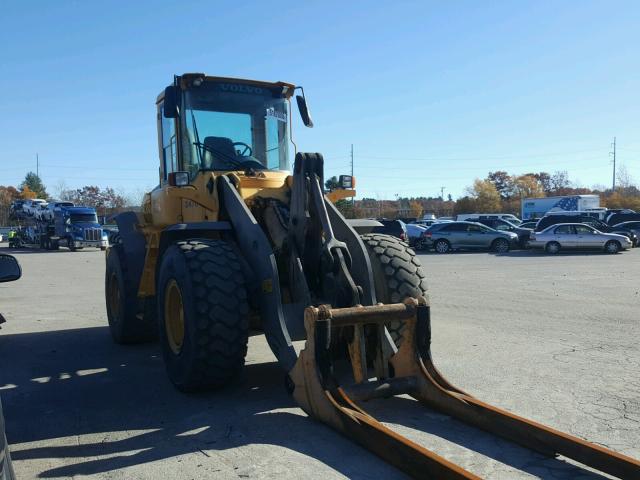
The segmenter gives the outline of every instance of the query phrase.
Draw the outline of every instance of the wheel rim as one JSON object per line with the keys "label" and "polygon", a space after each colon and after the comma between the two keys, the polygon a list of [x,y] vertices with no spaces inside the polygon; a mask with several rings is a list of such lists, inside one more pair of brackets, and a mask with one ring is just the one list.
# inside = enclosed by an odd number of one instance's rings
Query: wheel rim
{"label": "wheel rim", "polygon": [[109,280],[109,304],[112,318],[115,322],[119,321],[120,295],[119,287],[116,275],[115,273],[112,273]]}
{"label": "wheel rim", "polygon": [[444,242],[438,242],[438,244],[436,246],[436,250],[440,253],[446,253],[448,249],[448,245]]}
{"label": "wheel rim", "polygon": [[552,253],[556,253],[559,249],[557,245],[555,243],[548,245],[548,251]]}
{"label": "wheel rim", "polygon": [[508,249],[508,245],[505,241],[501,240],[497,242],[496,249],[499,252],[504,253]]}
{"label": "wheel rim", "polygon": [[608,248],[607,248],[610,253],[615,253],[618,251],[618,247],[617,246],[615,243],[610,243],[609,245],[608,243]]}
{"label": "wheel rim", "polygon": [[164,308],[165,330],[169,346],[175,355],[179,354],[183,345],[185,328],[184,327],[184,311],[182,297],[179,286],[173,278],[168,284],[165,290],[165,303]]}

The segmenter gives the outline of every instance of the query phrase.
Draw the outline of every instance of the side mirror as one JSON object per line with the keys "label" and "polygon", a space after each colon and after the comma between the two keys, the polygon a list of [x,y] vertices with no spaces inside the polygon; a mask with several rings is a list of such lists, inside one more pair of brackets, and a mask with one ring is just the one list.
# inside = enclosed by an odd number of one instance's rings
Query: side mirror
{"label": "side mirror", "polygon": [[163,114],[165,118],[176,118],[178,115],[178,94],[176,86],[170,86],[166,87],[164,95]]}
{"label": "side mirror", "polygon": [[339,184],[342,189],[350,189],[355,188],[355,177],[353,177],[349,175],[340,175],[339,178]]}
{"label": "side mirror", "polygon": [[0,254],[0,282],[6,282],[18,280],[22,275],[21,268],[16,258],[11,255],[5,254]]}
{"label": "side mirror", "polygon": [[304,125],[311,128],[314,125],[309,112],[305,97],[301,95],[296,95],[296,99],[299,111]]}

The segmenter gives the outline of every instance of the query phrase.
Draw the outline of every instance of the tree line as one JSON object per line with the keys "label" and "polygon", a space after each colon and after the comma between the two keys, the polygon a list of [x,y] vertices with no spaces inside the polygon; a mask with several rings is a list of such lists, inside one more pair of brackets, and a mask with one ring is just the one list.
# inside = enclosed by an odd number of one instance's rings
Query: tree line
{"label": "tree line", "polygon": [[[640,212],[640,190],[633,180],[624,166],[617,170],[615,190],[604,186],[584,187],[574,184],[566,171],[546,172],[531,172],[523,174],[512,174],[502,170],[490,172],[485,178],[478,178],[467,188],[462,196],[455,200],[449,194],[447,198],[437,197],[399,197],[394,200],[366,198],[354,201],[348,200],[340,200],[335,204],[347,218],[420,218],[427,213],[432,213],[438,216],[449,216],[466,213],[509,213],[520,216],[522,198],[594,194],[599,195],[601,206],[609,208],[629,208]],[[337,178],[333,177],[324,182],[328,191],[338,187]]]}

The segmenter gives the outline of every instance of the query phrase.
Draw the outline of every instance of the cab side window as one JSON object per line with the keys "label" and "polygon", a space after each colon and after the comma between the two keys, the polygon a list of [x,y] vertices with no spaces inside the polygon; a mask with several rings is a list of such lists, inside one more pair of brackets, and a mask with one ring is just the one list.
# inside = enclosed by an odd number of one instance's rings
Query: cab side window
{"label": "cab side window", "polygon": [[160,108],[160,113],[162,120],[162,144],[163,158],[162,158],[164,169],[164,180],[166,180],[168,173],[174,172],[178,170],[177,160],[176,143],[175,119],[171,118],[165,118],[163,113],[164,107]]}

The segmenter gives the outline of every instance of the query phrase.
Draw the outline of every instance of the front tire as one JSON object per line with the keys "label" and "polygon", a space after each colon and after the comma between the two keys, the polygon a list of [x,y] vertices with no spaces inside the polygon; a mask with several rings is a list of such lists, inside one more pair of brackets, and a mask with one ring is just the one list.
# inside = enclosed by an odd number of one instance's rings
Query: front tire
{"label": "front tire", "polygon": [[179,390],[187,392],[209,389],[224,386],[239,377],[242,371],[247,350],[249,323],[249,308],[244,277],[240,261],[229,244],[220,240],[190,240],[178,242],[169,247],[163,256],[159,272],[157,288],[157,306],[160,338],[166,369],[170,380]]}
{"label": "front tire", "polygon": [[[418,258],[413,251],[407,244],[392,236],[380,234],[366,234],[361,236],[370,259],[374,278],[376,297],[377,301],[385,304],[401,302],[409,297],[427,297],[427,286],[426,275]],[[394,341],[398,346],[404,325],[404,321],[394,321],[386,325]]]}
{"label": "front tire", "polygon": [[605,251],[610,254],[614,254],[618,253],[621,249],[621,245],[618,241],[612,240],[605,244]]}

